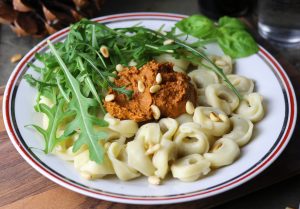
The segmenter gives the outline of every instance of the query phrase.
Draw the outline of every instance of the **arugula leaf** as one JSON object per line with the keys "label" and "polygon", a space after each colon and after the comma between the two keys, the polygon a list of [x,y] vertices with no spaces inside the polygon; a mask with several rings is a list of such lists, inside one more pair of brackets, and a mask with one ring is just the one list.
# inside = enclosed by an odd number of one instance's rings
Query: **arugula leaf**
{"label": "arugula leaf", "polygon": [[247,31],[243,30],[235,30],[237,29],[222,27],[224,28],[219,28],[218,33],[219,34],[217,38],[218,42],[224,53],[234,58],[238,58],[245,57],[249,56],[258,52],[259,49],[255,41],[252,37]]}
{"label": "arugula leaf", "polygon": [[221,17],[218,21],[218,26],[221,27],[231,28],[244,30],[245,29],[247,28],[245,26],[239,19],[226,16],[223,17]]}
{"label": "arugula leaf", "polygon": [[45,145],[44,152],[47,153],[51,152],[55,146],[58,141],[63,139],[63,137],[57,137],[57,131],[59,127],[59,126],[66,118],[71,117],[74,113],[70,111],[66,112],[64,112],[63,108],[65,104],[63,100],[60,100],[57,105],[52,105],[54,106],[50,108],[50,107],[44,104],[39,104],[39,107],[35,105],[35,109],[39,112],[41,112],[47,115],[48,119],[49,120],[47,129],[43,129],[43,128],[37,125],[29,125],[36,129],[40,134],[42,134],[45,140]]}
{"label": "arugula leaf", "polygon": [[104,139],[108,136],[106,132],[100,131],[95,131],[94,125],[108,126],[107,122],[101,119],[99,119],[89,113],[89,108],[97,105],[98,103],[93,99],[88,98],[83,96],[80,90],[80,86],[78,81],[72,75],[59,54],[55,48],[49,40],[47,42],[49,46],[51,51],[55,57],[60,66],[64,73],[69,87],[71,91],[72,96],[71,100],[69,104],[69,109],[76,113],[74,120],[69,123],[65,131],[65,135],[71,134],[77,130],[79,130],[79,137],[75,142],[73,146],[73,153],[80,149],[84,144],[88,145],[90,155],[90,159],[99,163],[103,162],[104,154],[104,149],[102,145],[99,141]]}
{"label": "arugula leaf", "polygon": [[205,38],[213,36],[215,29],[214,22],[208,18],[204,16],[200,15],[192,15],[194,16],[187,17],[180,21],[175,24],[180,30],[195,37],[200,38]]}

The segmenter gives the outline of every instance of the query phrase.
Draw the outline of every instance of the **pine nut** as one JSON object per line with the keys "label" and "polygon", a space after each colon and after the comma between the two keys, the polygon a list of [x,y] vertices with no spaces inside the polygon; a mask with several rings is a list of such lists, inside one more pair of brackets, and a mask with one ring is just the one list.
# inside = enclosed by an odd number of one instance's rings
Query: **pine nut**
{"label": "pine nut", "polygon": [[195,109],[193,103],[191,101],[187,101],[186,104],[186,112],[191,115],[194,113]]}
{"label": "pine nut", "polygon": [[139,79],[138,84],[138,91],[142,93],[145,91],[145,86],[143,82],[144,81],[140,81]]}
{"label": "pine nut", "polygon": [[215,122],[219,122],[220,121],[220,117],[219,119],[218,115],[215,114],[217,113],[211,112],[209,116],[211,120]]}
{"label": "pine nut", "polygon": [[174,53],[174,50],[166,50],[167,53]]}
{"label": "pine nut", "polygon": [[115,99],[115,95],[113,94],[109,94],[105,96],[105,100],[106,102],[110,102],[114,100]]}
{"label": "pine nut", "polygon": [[165,36],[167,35],[167,33],[163,31],[160,32],[160,33]]}
{"label": "pine nut", "polygon": [[161,73],[158,73],[156,76],[156,83],[159,84],[162,82],[162,77]]}
{"label": "pine nut", "polygon": [[91,180],[92,179],[92,175],[86,172],[80,172],[81,177],[82,177],[87,180]]}
{"label": "pine nut", "polygon": [[149,93],[155,93],[159,91],[161,87],[159,86],[161,85],[156,84],[158,85],[155,85],[151,86],[149,91],[151,92]]}
{"label": "pine nut", "polygon": [[62,146],[60,145],[56,145],[54,148],[55,151],[59,152],[63,150]]}
{"label": "pine nut", "polygon": [[215,143],[212,148],[212,151],[216,151],[223,145],[220,141],[219,143]]}
{"label": "pine nut", "polygon": [[22,57],[22,55],[20,54],[15,54],[10,58],[10,62],[13,63],[15,63],[19,61]]}
{"label": "pine nut", "polygon": [[133,60],[131,60],[128,65],[131,66],[136,66],[138,64]]}
{"label": "pine nut", "polygon": [[103,56],[103,57],[108,58],[109,56],[109,51],[107,47],[108,46],[103,45],[100,47],[100,51]]}
{"label": "pine nut", "polygon": [[164,45],[169,45],[174,43],[174,40],[170,39],[168,39],[164,41],[163,44]]}
{"label": "pine nut", "polygon": [[227,121],[228,117],[227,116],[223,114],[219,114],[218,116],[223,122]]}
{"label": "pine nut", "polygon": [[221,66],[225,66],[227,63],[223,60],[216,60],[215,63],[216,65]]}
{"label": "pine nut", "polygon": [[160,178],[156,176],[149,176],[148,178],[148,182],[153,185],[159,185],[161,182]]}
{"label": "pine nut", "polygon": [[152,114],[155,120],[158,120],[160,118],[161,114],[160,110],[159,109],[156,105],[151,105],[151,107],[150,107],[152,111]]}
{"label": "pine nut", "polygon": [[108,142],[104,144],[105,151],[106,150],[107,150],[111,144],[112,143]]}
{"label": "pine nut", "polygon": [[119,73],[120,72],[123,70],[123,65],[119,64],[116,65],[116,69]]}
{"label": "pine nut", "polygon": [[147,150],[145,154],[148,155],[154,154],[154,153],[160,149],[160,144],[155,144],[157,145],[152,146]]}
{"label": "pine nut", "polygon": [[110,76],[108,77],[110,78],[108,78],[110,82],[114,82],[115,80],[115,78]]}

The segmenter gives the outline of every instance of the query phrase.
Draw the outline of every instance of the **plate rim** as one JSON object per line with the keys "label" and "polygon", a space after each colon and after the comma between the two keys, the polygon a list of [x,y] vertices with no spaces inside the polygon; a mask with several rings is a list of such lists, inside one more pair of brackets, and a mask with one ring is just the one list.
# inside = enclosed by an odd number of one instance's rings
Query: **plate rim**
{"label": "plate rim", "polygon": [[[248,181],[256,176],[264,170],[277,159],[288,143],[295,127],[297,115],[297,103],[294,89],[285,71],[273,56],[262,47],[260,45],[260,52],[273,66],[279,73],[280,79],[283,83],[287,94],[288,105],[291,112],[288,116],[288,122],[287,127],[284,128],[284,133],[280,140],[278,145],[263,159],[264,162],[254,169],[243,175],[240,180],[240,177],[224,185],[217,189],[213,189],[207,193],[203,193],[196,191],[196,194],[184,195],[186,194],[180,194],[168,197],[161,198],[157,197],[138,198],[135,196],[130,196],[126,197],[105,192],[100,193],[87,190],[78,186],[69,184],[69,183],[50,173],[41,165],[33,159],[26,153],[19,140],[11,122],[10,113],[10,103],[12,99],[12,89],[15,86],[20,74],[24,71],[24,66],[34,53],[45,46],[47,39],[54,40],[59,38],[69,31],[69,27],[61,30],[44,39],[30,50],[17,65],[11,75],[7,83],[3,97],[3,114],[4,124],[9,137],[15,147],[19,153],[30,165],[47,178],[64,187],[76,192],[89,196],[100,199],[117,202],[133,204],[166,204],[189,201],[193,200],[200,199],[222,193],[238,186]],[[94,18],[91,20],[102,22],[122,20],[127,20],[151,18],[165,20],[169,19],[175,21],[177,21],[187,16],[173,13],[149,12],[135,12],[133,13],[122,13]]]}

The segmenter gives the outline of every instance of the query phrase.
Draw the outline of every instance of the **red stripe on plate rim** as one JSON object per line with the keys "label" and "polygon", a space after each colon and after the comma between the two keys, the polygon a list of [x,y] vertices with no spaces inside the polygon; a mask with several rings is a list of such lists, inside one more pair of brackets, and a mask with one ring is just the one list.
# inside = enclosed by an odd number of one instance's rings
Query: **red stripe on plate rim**
{"label": "red stripe on plate rim", "polygon": [[[274,149],[272,153],[253,169],[247,173],[232,181],[216,188],[211,189],[207,191],[200,191],[190,194],[184,195],[186,194],[175,195],[171,197],[156,197],[142,198],[131,196],[121,196],[90,190],[69,182],[54,173],[50,172],[33,159],[31,155],[28,154],[26,150],[21,144],[15,132],[11,122],[10,113],[10,106],[12,89],[14,86],[16,81],[28,60],[31,59],[34,54],[46,45],[46,40],[54,40],[60,37],[69,31],[69,27],[52,35],[47,39],[44,40],[28,53],[20,62],[12,74],[7,84],[3,99],[3,107],[5,127],[11,140],[16,148],[29,164],[33,166],[37,170],[51,180],[74,191],[91,196],[110,200],[114,201],[131,200],[144,201],[149,204],[159,201],[175,200],[186,201],[199,198],[204,195],[210,193],[217,194],[224,191],[225,188],[229,189],[249,180],[258,174],[263,170],[262,168],[266,167],[272,163],[283,150],[291,136],[291,132],[295,126],[296,102],[295,94],[287,75],[277,61],[264,49],[260,46],[260,53],[272,64],[279,74],[287,90],[290,109],[290,116],[288,119],[288,125],[284,134],[278,145]],[[187,16],[184,15],[180,15],[168,13],[126,13],[122,14],[112,15],[93,19],[94,21],[103,22],[120,19],[124,20],[128,20],[128,18],[168,18],[172,20],[179,20]]]}

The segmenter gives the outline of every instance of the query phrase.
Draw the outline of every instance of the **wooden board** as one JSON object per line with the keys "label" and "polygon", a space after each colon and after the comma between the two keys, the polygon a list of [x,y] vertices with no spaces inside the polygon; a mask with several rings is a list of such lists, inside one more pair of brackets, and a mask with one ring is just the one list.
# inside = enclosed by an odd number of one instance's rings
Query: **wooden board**
{"label": "wooden board", "polygon": [[[90,198],[73,192],[59,186],[44,177],[27,164],[16,151],[9,139],[4,128],[2,116],[2,112],[0,112],[0,209],[21,208],[36,209],[57,208],[61,209],[66,208],[80,208],[84,209],[89,208],[99,208],[104,209],[113,208],[124,209],[122,208],[144,209],[153,208],[153,206],[144,206],[120,204]],[[154,206],[158,209],[172,209],[185,208],[194,209],[209,208],[218,205],[245,195],[286,179],[300,174],[300,165],[299,161],[300,157],[300,136],[299,121],[298,119],[294,134],[286,149],[282,154],[268,169],[258,176],[250,181],[237,188],[219,195],[201,200],[187,203],[172,205],[166,205]],[[300,102],[300,70],[298,71],[288,64],[285,61],[281,56],[254,33],[260,43],[268,49],[283,66],[291,79],[296,92],[296,97]],[[0,102],[2,111],[2,99],[4,87],[0,87]]]}

